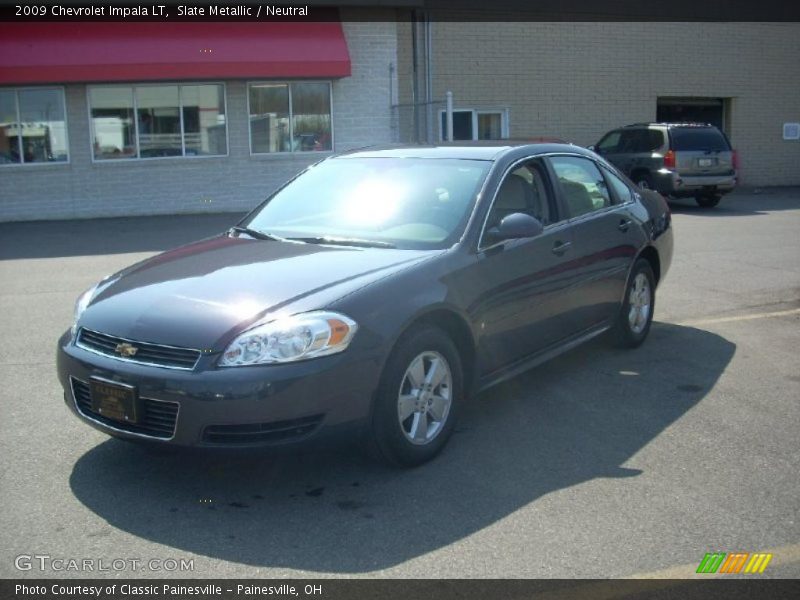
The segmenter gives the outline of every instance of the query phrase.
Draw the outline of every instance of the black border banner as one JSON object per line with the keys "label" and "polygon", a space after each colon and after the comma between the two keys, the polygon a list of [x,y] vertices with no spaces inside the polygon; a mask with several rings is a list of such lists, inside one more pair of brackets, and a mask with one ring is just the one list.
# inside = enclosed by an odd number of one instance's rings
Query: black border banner
{"label": "black border banner", "polygon": [[224,579],[214,580],[38,579],[14,579],[0,580],[0,595],[1,599],[72,600],[94,599],[101,600],[246,600],[269,599],[280,600],[317,598],[327,600],[555,600],[610,600],[615,599],[638,600],[730,600],[749,599],[794,600],[800,596],[800,580],[776,579],[707,579],[555,580],[517,580],[509,579],[487,580],[328,579],[288,580],[246,580]]}
{"label": "black border banner", "polygon": [[[273,2],[266,0],[204,0],[157,0],[153,2],[130,0],[99,0],[95,2],[60,0],[0,0],[0,22],[102,21],[240,21],[263,20],[298,21],[325,21],[338,19],[336,8],[347,9],[346,20],[371,21],[406,18],[409,13],[416,12],[436,21],[636,21],[685,22],[709,21],[725,22],[800,22],[800,2],[789,0],[663,0],[659,2],[638,0],[442,0],[344,0],[336,1],[310,0],[306,1],[288,0]],[[110,8],[129,8],[124,15],[112,14]]]}

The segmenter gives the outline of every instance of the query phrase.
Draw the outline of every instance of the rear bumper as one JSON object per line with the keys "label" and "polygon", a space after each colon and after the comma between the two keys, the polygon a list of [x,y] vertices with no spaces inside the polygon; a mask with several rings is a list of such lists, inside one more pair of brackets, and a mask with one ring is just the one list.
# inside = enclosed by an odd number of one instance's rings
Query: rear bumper
{"label": "rear bumper", "polygon": [[676,172],[665,169],[661,169],[654,174],[654,185],[660,193],[676,197],[695,196],[699,194],[715,194],[720,195],[728,193],[735,189],[737,182],[737,174],[719,175],[687,176],[682,176]]}
{"label": "rear bumper", "polygon": [[[64,401],[76,416],[93,427],[110,435],[128,439],[181,446],[236,447],[270,446],[308,440],[335,431],[358,429],[368,416],[373,392],[377,384],[380,368],[378,359],[344,353],[292,364],[186,371],[174,370],[123,362],[92,353],[75,346],[68,331],[59,341],[57,353],[58,376],[64,390]],[[86,385],[93,377],[135,387],[146,415],[154,404],[156,418],[162,418],[164,406],[172,409],[176,415],[170,432],[163,427],[159,433],[107,419],[94,412],[86,401]],[[76,391],[76,384],[85,386]]]}

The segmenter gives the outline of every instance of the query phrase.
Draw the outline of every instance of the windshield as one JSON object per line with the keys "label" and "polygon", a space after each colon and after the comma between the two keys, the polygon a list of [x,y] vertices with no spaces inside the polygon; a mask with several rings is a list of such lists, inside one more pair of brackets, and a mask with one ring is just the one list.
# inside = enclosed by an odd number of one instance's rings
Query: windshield
{"label": "windshield", "polygon": [[308,170],[279,191],[247,219],[246,224],[250,229],[284,238],[325,243],[325,239],[334,239],[341,243],[375,242],[376,246],[394,246],[408,249],[443,248],[455,242],[462,233],[479,189],[491,165],[488,161],[456,159],[386,158],[337,158],[327,160]]}

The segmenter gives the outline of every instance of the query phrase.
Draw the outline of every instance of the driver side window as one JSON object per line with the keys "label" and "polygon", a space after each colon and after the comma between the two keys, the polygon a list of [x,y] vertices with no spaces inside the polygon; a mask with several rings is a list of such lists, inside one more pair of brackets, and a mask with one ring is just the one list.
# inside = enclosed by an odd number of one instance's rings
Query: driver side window
{"label": "driver side window", "polygon": [[490,228],[498,225],[507,216],[514,213],[523,213],[535,217],[545,226],[556,221],[555,205],[552,200],[543,165],[540,160],[535,159],[520,165],[507,175],[499,187],[487,220],[486,229]]}

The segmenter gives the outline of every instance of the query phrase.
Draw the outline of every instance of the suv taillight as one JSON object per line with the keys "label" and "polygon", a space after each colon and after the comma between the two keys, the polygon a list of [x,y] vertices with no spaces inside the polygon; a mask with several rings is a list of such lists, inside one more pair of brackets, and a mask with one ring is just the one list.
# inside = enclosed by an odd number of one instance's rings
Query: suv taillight
{"label": "suv taillight", "polygon": [[739,169],[739,159],[737,150],[732,150],[732,165],[733,169],[738,171]]}
{"label": "suv taillight", "polygon": [[675,153],[673,150],[669,150],[664,154],[663,161],[664,167],[670,169],[674,169],[676,166]]}

